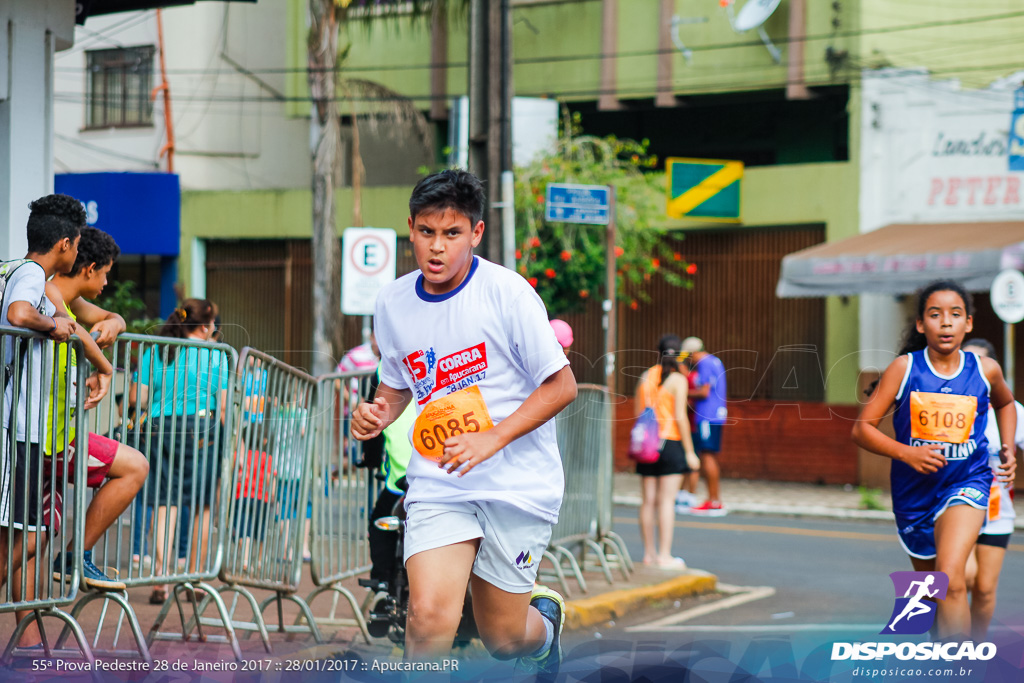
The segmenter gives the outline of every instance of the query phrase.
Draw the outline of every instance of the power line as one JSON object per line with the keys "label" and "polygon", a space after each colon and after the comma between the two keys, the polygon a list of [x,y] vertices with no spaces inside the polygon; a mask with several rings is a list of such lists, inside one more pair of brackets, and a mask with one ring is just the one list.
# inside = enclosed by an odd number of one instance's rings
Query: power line
{"label": "power line", "polygon": [[[778,44],[832,40],[855,37],[982,23],[1024,17],[1024,10],[997,14],[969,17],[953,20],[922,22],[911,24],[825,33],[772,39]],[[554,55],[538,57],[525,57],[512,60],[515,65],[544,64],[614,58],[615,59],[673,54],[678,50],[674,47],[660,49],[594,53],[570,55]],[[341,73],[350,72],[384,72],[410,70],[424,70],[434,68],[468,68],[468,61],[457,62],[421,63],[402,65],[383,65],[348,67],[338,66],[334,70]],[[689,46],[690,51],[699,52],[748,47],[763,46],[762,40],[751,40]],[[308,73],[327,70],[310,69],[306,67],[273,67],[264,69],[254,68],[248,70],[252,74],[279,74]],[[198,69],[169,69],[167,73],[175,75],[199,75],[216,72],[227,73],[238,73],[233,69],[208,70]],[[82,71],[78,67],[56,67],[54,71]]]}

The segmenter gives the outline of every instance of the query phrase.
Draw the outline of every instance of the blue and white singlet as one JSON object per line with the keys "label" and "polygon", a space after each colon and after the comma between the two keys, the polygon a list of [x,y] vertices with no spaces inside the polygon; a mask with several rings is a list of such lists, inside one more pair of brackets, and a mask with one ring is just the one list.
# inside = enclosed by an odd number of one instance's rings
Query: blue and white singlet
{"label": "blue and white singlet", "polygon": [[992,476],[987,460],[988,451],[985,433],[988,415],[990,387],[977,354],[960,352],[960,366],[950,377],[939,374],[931,364],[925,349],[909,353],[907,370],[896,397],[894,427],[897,441],[913,446],[940,444],[947,464],[931,474],[920,474],[909,465],[894,459],[891,468],[891,484],[893,508],[896,515],[913,517],[926,512],[937,514],[955,498],[979,508],[987,504],[987,494]]}

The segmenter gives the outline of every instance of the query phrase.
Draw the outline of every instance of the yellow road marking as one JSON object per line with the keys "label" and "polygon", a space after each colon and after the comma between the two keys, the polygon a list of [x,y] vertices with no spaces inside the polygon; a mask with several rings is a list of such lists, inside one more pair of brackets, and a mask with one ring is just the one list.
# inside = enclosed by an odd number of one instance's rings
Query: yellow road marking
{"label": "yellow road marking", "polygon": [[668,215],[674,217],[683,217],[687,213],[712,197],[733,182],[740,179],[743,174],[743,164],[736,162],[725,162],[724,167],[709,176],[694,187],[688,190],[678,197],[668,201],[667,211]]}
{"label": "yellow road marking", "polygon": [[[882,534],[859,532],[817,530],[750,524],[732,524],[717,522],[690,522],[677,520],[675,524],[676,528],[689,528],[737,531],[746,531],[816,537],[871,541],[887,541],[896,542],[897,538],[895,533]],[[637,523],[636,519],[617,517],[613,520],[617,523]],[[1024,545],[1018,544],[1010,544],[1007,550],[1024,551]]]}

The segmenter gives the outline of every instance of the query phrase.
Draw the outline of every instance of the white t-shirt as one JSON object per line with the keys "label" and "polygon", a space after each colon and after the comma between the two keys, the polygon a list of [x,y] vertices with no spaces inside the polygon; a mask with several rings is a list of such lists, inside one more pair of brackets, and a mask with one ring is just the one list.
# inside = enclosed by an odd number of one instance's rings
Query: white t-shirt
{"label": "white t-shirt", "polygon": [[[476,256],[464,283],[447,295],[431,295],[422,288],[420,272],[413,272],[384,287],[376,301],[375,332],[381,355],[380,377],[383,383],[393,388],[411,390],[418,417],[432,401],[448,401],[457,392],[461,397],[478,392],[494,425],[509,416],[549,377],[569,363],[550,326],[542,300],[520,275]],[[565,485],[553,419],[509,444],[461,478],[438,467],[437,462],[413,453],[407,472],[409,484],[407,504],[422,502],[500,500],[551,523],[556,523]],[[443,424],[435,442],[428,433],[425,441],[416,439],[423,430],[419,421],[409,433],[415,448],[442,440],[446,432]],[[477,431],[469,426],[486,418],[475,408],[475,416],[463,421],[458,429]]]}
{"label": "white t-shirt", "polygon": [[[1012,484],[997,481],[994,477],[991,490],[987,517],[981,533],[997,535],[1013,533],[1016,514],[1014,510]],[[989,464],[995,476],[1001,463],[1000,457],[1001,441],[994,409],[989,408],[986,430],[989,450]],[[1014,448],[1024,448],[1024,406],[1019,402],[1015,402],[1017,423]]]}
{"label": "white t-shirt", "polygon": [[[50,402],[42,398],[42,376],[46,368],[52,372],[53,356],[53,343],[33,341],[29,343],[31,359],[26,355],[22,362],[21,390],[19,400],[19,409],[16,422],[16,438],[20,441],[26,440],[26,422],[30,425],[28,442],[39,443],[40,405],[47,405],[47,414]],[[33,261],[16,268],[7,284],[0,313],[0,324],[9,325],[8,310],[11,304],[18,301],[24,301],[37,308],[42,298],[45,315],[52,315],[57,311],[52,302],[44,296],[46,280],[43,267]],[[3,424],[7,429],[10,424],[10,410],[13,388],[13,381],[5,389]],[[5,351],[4,365],[12,364],[14,360],[14,345],[8,341]],[[31,381],[33,403],[30,417],[26,420],[27,390]],[[29,365],[34,369],[31,377],[25,376]],[[45,346],[46,352],[46,362],[44,367],[42,350]],[[49,382],[47,382],[45,399],[49,399]]]}

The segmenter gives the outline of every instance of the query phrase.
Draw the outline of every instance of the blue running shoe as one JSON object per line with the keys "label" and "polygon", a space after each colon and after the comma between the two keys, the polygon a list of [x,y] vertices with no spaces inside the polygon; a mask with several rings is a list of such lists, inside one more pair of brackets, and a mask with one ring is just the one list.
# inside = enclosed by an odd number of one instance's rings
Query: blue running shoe
{"label": "blue running shoe", "polygon": [[556,592],[542,585],[535,585],[531,595],[530,605],[538,610],[553,626],[553,637],[551,645],[546,651],[540,654],[521,658],[521,662],[527,667],[547,676],[553,676],[558,673],[562,655],[560,644],[560,635],[564,625],[565,615],[565,604],[563,598]]}

